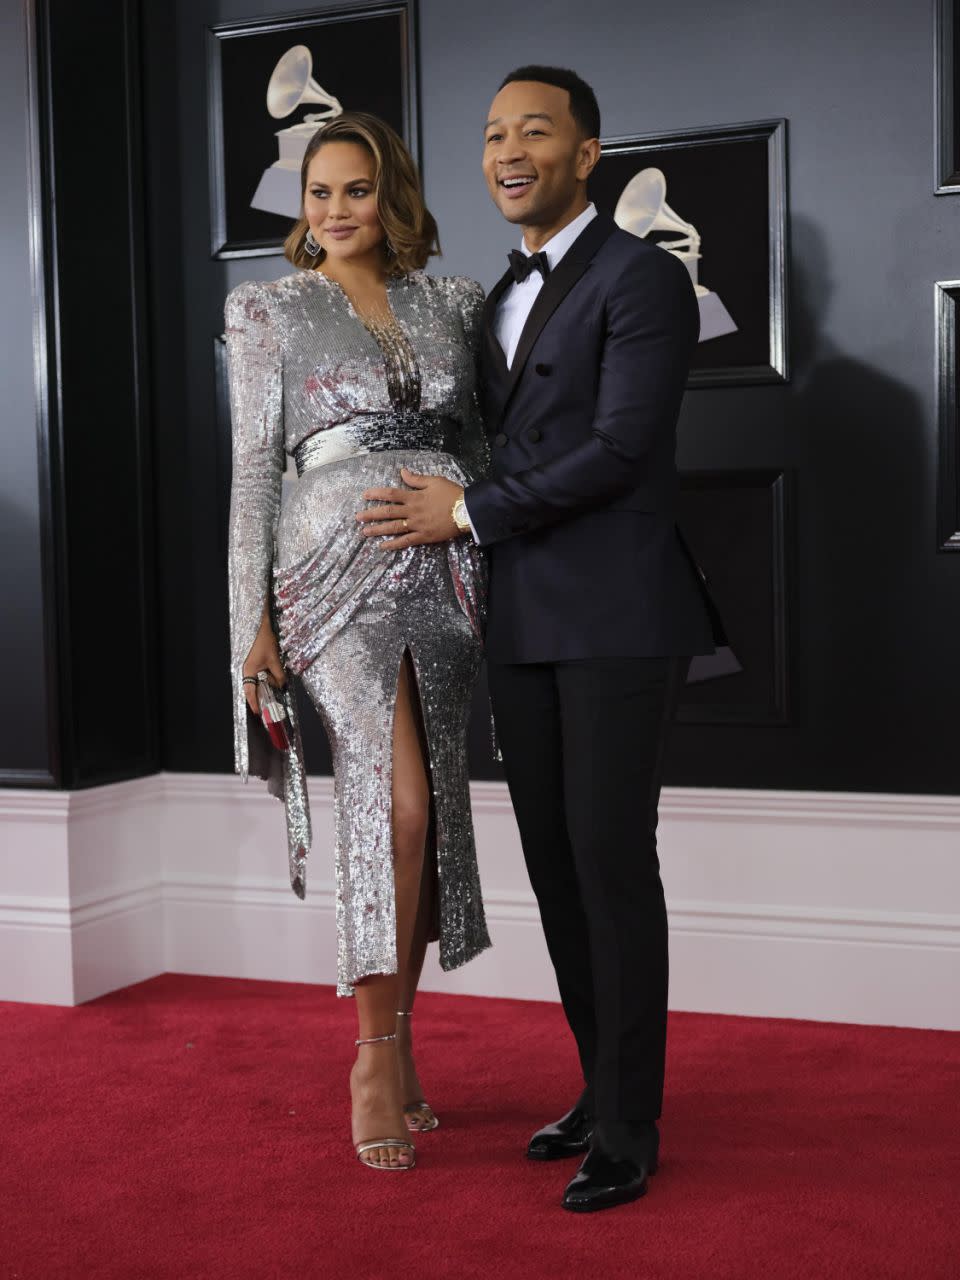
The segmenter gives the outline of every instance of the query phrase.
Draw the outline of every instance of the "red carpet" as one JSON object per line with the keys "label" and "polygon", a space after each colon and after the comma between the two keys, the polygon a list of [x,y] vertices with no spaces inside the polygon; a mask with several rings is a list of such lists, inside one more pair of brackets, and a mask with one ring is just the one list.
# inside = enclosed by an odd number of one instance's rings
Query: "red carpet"
{"label": "red carpet", "polygon": [[346,1076],[353,1053],[353,1006],[322,987],[167,975],[73,1010],[0,1004],[0,1280],[95,1280],[333,1278],[624,1277],[705,1280],[809,1277],[954,1279],[960,1275],[960,1035],[681,1014],[671,1018],[668,1109],[663,1124],[663,1164],[647,1198],[634,1205],[585,1218],[561,1212],[556,1203],[574,1164],[536,1165],[519,1158],[529,1131],[566,1109],[576,1088],[573,1058],[557,1005],[426,995],[417,1003],[421,1072],[443,1128],[420,1139],[418,1170],[395,1176],[361,1169],[350,1152]]}

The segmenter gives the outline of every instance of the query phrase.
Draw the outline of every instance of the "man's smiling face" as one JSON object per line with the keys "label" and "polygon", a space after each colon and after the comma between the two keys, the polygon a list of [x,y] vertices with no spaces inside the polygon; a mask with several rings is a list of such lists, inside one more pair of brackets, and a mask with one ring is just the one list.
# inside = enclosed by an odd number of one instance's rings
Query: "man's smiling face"
{"label": "man's smiling face", "polygon": [[507,84],[494,98],[485,130],[483,170],[493,200],[508,222],[533,227],[548,227],[563,220],[574,205],[585,203],[584,183],[594,162],[584,161],[585,142],[570,111],[570,96],[566,89],[534,81],[517,81]]}

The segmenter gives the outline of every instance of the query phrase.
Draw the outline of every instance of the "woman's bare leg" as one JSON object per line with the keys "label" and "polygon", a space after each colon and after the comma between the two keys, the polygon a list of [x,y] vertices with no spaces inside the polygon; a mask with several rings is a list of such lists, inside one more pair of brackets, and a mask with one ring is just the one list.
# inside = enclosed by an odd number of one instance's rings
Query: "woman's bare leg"
{"label": "woman's bare leg", "polygon": [[[403,973],[399,991],[400,1001],[397,1008],[412,1014],[425,956],[433,913],[436,888],[433,868],[425,865],[421,880],[421,889],[417,917],[412,940],[409,961]],[[417,1074],[413,1053],[411,1017],[398,1017],[397,1022],[397,1045],[399,1058],[402,1096],[405,1104],[424,1099],[424,1091]],[[432,1113],[426,1108],[412,1113],[411,1119],[415,1125],[425,1126],[431,1123]]]}
{"label": "woman's bare leg", "polygon": [[[407,1135],[402,1109],[400,1081],[395,1043],[390,1040],[359,1046],[350,1079],[353,1108],[352,1130],[354,1145],[378,1138],[404,1139]],[[391,1034],[394,1024],[393,1012],[397,993],[397,975],[375,975],[358,982],[355,988],[358,1019],[358,1038],[367,1039]],[[412,1163],[411,1153],[401,1148],[379,1147],[364,1153],[364,1159],[372,1164],[403,1165]]]}
{"label": "woman's bare leg", "polygon": [[[408,835],[417,852],[411,859],[411,877],[406,887],[410,927],[405,949],[399,950],[398,995],[397,1010],[411,1011],[423,966],[432,912],[434,879],[433,868],[425,866],[424,857],[429,827],[430,785],[426,762],[428,753],[416,680],[411,661],[407,656],[401,680],[404,715],[402,722],[402,741],[394,740],[403,753],[403,773],[398,779],[395,773],[395,805],[399,799],[401,811],[406,805],[396,792],[397,782],[405,789],[408,804],[412,802]],[[413,1061],[410,1018],[397,1018],[398,1052],[402,1098],[405,1103],[421,1099],[423,1094]],[[404,944],[398,929],[398,949]],[[429,1119],[415,1114],[414,1121]]]}
{"label": "woman's bare leg", "polygon": [[[393,735],[392,820],[396,914],[398,974],[370,976],[356,986],[360,1039],[394,1033],[396,1029],[396,1012],[407,989],[422,888],[424,851],[429,819],[429,788],[422,746],[416,687],[409,658],[405,653],[399,673]],[[355,1143],[378,1137],[403,1137],[408,1133],[402,1110],[403,1095],[398,1055],[392,1042],[361,1046],[350,1078],[354,1104],[353,1127]],[[375,1164],[410,1164],[410,1153],[392,1147],[368,1151],[365,1158]]]}

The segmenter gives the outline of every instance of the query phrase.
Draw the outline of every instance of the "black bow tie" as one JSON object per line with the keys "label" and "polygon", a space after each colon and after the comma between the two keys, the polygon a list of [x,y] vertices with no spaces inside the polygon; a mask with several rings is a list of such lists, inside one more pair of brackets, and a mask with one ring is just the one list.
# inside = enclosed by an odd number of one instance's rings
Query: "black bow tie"
{"label": "black bow tie", "polygon": [[545,281],[550,271],[547,255],[542,251],[528,255],[519,250],[512,250],[508,255],[514,279],[518,284],[524,282],[534,270],[539,270]]}

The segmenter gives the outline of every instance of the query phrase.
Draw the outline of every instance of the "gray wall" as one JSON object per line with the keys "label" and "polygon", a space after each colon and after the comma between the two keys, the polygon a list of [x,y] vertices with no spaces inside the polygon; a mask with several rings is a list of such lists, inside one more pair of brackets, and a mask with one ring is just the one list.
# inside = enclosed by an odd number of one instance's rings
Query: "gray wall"
{"label": "gray wall", "polygon": [[0,0],[0,281],[0,477],[0,669],[3,673],[2,712],[0,716],[0,775],[14,781],[41,780],[48,772],[40,523],[29,226],[27,107],[27,41],[22,0]]}

